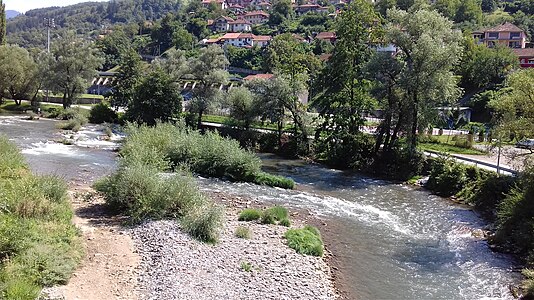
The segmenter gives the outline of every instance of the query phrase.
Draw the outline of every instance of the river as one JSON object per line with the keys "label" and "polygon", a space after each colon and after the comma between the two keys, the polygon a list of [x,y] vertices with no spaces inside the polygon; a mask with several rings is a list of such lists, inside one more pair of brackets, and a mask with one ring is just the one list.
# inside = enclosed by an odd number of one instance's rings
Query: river
{"label": "river", "polygon": [[[202,189],[256,198],[269,203],[278,203],[292,209],[306,209],[327,224],[328,230],[325,238],[336,258],[336,264],[340,269],[342,285],[354,299],[512,299],[508,286],[518,281],[518,275],[512,271],[513,261],[506,255],[492,252],[485,241],[473,234],[485,228],[486,224],[477,215],[467,208],[406,185],[368,178],[357,174],[344,172],[306,163],[299,160],[283,160],[271,155],[261,155],[266,171],[294,178],[299,187],[292,191],[243,183],[232,183],[211,179],[198,179]],[[115,143],[102,140],[103,134],[98,126],[88,126],[73,138],[80,140],[74,145],[65,145],[55,142],[70,137],[62,134],[56,129],[57,121],[48,120],[28,121],[18,116],[0,116],[0,133],[5,134],[18,144],[33,170],[38,173],[56,174],[73,183],[90,183],[111,171],[116,164]]]}

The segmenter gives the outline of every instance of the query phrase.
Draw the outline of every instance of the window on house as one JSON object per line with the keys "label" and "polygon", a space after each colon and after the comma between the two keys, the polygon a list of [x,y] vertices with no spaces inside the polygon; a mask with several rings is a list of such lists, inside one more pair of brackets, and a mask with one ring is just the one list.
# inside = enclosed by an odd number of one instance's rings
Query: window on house
{"label": "window on house", "polygon": [[511,32],[510,35],[510,39],[519,39],[521,34],[519,33],[521,32]]}
{"label": "window on house", "polygon": [[513,42],[509,42],[508,45],[510,48],[520,48],[521,46],[519,42],[515,41]]}
{"label": "window on house", "polygon": [[491,32],[488,34],[488,38],[493,39],[498,39],[499,37],[499,33],[497,32]]}

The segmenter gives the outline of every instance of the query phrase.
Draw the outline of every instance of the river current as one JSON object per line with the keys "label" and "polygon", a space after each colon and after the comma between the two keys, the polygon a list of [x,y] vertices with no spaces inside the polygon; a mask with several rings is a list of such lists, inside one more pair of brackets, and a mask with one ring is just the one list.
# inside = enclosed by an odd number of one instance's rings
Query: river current
{"label": "river current", "polygon": [[[283,160],[271,155],[261,155],[266,171],[290,177],[298,183],[298,189],[290,191],[244,183],[231,183],[219,180],[199,178],[199,182],[203,190],[220,191],[240,196],[251,197],[297,209],[306,209],[326,224],[329,230],[326,236],[340,268],[343,285],[354,299],[512,299],[508,286],[518,281],[518,275],[512,271],[513,261],[509,256],[492,252],[479,234],[486,226],[485,222],[469,209],[412,187],[375,179],[309,164],[299,160]],[[98,178],[110,173],[116,165],[116,154],[112,151],[118,144],[103,139],[100,126],[89,125],[74,136],[66,136],[57,130],[57,121],[49,120],[28,121],[19,116],[0,116],[0,134],[6,135],[20,147],[32,169],[39,174],[56,174],[71,182],[91,183]],[[66,145],[56,142],[66,138],[74,138],[76,145]]]}

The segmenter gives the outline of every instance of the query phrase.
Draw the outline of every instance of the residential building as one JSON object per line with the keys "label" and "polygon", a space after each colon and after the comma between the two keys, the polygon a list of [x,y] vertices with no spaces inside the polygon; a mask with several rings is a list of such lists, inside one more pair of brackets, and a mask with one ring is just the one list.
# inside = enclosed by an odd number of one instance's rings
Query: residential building
{"label": "residential building", "polygon": [[508,22],[482,31],[476,31],[472,34],[474,38],[478,43],[482,43],[489,47],[493,47],[497,45],[503,45],[510,48],[525,48],[526,42],[526,36],[525,32],[515,25]]}
{"label": "residential building", "polygon": [[245,11],[245,7],[238,4],[230,4],[227,9],[235,14],[241,14]]}
{"label": "residential building", "polygon": [[272,39],[272,37],[270,36],[254,36],[253,40],[254,44],[260,47],[265,47],[269,44]]}
{"label": "residential building", "polygon": [[221,32],[226,32],[231,30],[231,27],[230,22],[233,22],[234,20],[232,18],[224,16],[222,16],[214,20],[212,27],[214,31]]}
{"label": "residential building", "polygon": [[237,47],[251,47],[254,45],[253,38],[254,40],[254,35],[249,33],[227,33],[219,39],[220,43],[222,43],[225,45],[231,45]]}
{"label": "residential building", "polygon": [[328,12],[328,8],[327,7],[323,7],[317,4],[303,4],[305,5],[300,5],[295,7],[295,10],[298,15],[301,15],[306,13],[311,12],[319,13]]}
{"label": "residential building", "polygon": [[207,8],[212,4],[210,3],[215,3],[216,6],[224,10],[228,8],[228,2],[227,4],[226,0],[202,0],[202,2],[201,2],[203,7]]}
{"label": "residential building", "polygon": [[232,21],[228,23],[232,32],[247,32],[251,31],[251,23],[245,19],[239,18],[239,19]]}
{"label": "residential building", "polygon": [[256,74],[254,75],[249,75],[243,78],[244,81],[251,81],[256,79],[260,79],[267,80],[271,79],[275,76],[272,74]]}
{"label": "residential building", "polygon": [[319,32],[315,37],[315,39],[324,40],[328,41],[332,43],[335,43],[337,39],[336,33],[334,32]]}
{"label": "residential building", "polygon": [[534,68],[534,48],[524,48],[520,49],[513,49],[513,52],[519,57],[520,65],[523,68]]}
{"label": "residential building", "polygon": [[242,18],[248,21],[252,24],[259,24],[266,23],[269,19],[269,14],[263,11],[251,11],[251,12],[244,13],[246,14],[239,16]]}

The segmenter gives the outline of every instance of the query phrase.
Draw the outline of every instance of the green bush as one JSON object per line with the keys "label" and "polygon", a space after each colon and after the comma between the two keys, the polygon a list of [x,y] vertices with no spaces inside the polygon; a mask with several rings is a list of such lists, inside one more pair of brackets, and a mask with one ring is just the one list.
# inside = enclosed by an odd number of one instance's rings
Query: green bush
{"label": "green bush", "polygon": [[235,232],[235,236],[239,238],[246,239],[250,239],[251,237],[251,232],[249,228],[248,227],[240,226],[236,228]]}
{"label": "green bush", "polygon": [[262,214],[261,211],[260,211],[256,209],[244,209],[239,215],[238,220],[241,221],[252,221],[260,219]]}
{"label": "green bush", "polygon": [[274,215],[272,213],[268,212],[263,212],[261,218],[261,223],[264,224],[272,224],[272,225],[276,224],[276,219]]}
{"label": "green bush", "polygon": [[439,158],[435,160],[426,186],[435,193],[442,196],[447,197],[457,194],[458,192],[462,190],[467,181],[466,168],[465,166],[450,159],[446,158]]}
{"label": "green bush", "polygon": [[326,139],[320,139],[317,141],[316,150],[318,160],[323,161],[330,166],[341,169],[350,169],[365,170],[372,164],[374,155],[374,137],[363,133],[353,135],[347,134],[336,136]]}
{"label": "green bush", "polygon": [[36,284],[27,279],[21,278],[16,278],[18,279],[13,279],[6,282],[4,286],[2,295],[2,299],[11,300],[35,300],[39,295],[41,288]]}
{"label": "green bush", "polygon": [[210,243],[215,243],[217,240],[222,221],[223,212],[221,208],[214,205],[206,205],[201,207],[197,207],[188,212],[182,219],[181,223],[185,231],[192,236],[202,241]]}
{"label": "green bush", "polygon": [[94,105],[90,111],[89,118],[89,122],[94,123],[92,124],[110,123],[114,123],[118,121],[118,116],[116,112],[110,107],[106,104],[102,102],[99,103],[95,105]]}
{"label": "green bush", "polygon": [[288,246],[295,250],[300,254],[316,256],[322,256],[324,251],[324,247],[319,230],[314,227],[310,226],[306,226],[301,229],[291,229],[287,230],[284,236],[287,240]]}
{"label": "green bush", "polygon": [[192,172],[211,177],[225,178],[235,181],[257,182],[264,184],[270,184],[282,187],[289,187],[293,185],[292,180],[284,180],[280,177],[264,175],[261,169],[261,160],[253,153],[242,149],[237,141],[224,138],[215,133],[209,132],[203,135],[196,131],[188,131],[183,125],[177,126],[169,124],[158,124],[154,127],[129,125],[127,130],[128,136],[125,141],[121,154],[125,158],[133,157],[148,164],[153,164],[149,162],[155,157],[168,163],[167,167],[171,169],[179,168],[183,164],[188,164]]}

